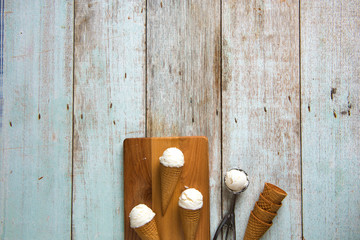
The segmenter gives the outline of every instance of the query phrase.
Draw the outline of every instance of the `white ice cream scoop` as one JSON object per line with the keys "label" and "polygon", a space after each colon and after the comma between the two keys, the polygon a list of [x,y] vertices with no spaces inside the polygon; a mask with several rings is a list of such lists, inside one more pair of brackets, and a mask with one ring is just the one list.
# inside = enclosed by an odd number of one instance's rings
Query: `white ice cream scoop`
{"label": "white ice cream scoop", "polygon": [[179,149],[175,147],[173,147],[166,149],[163,153],[163,154],[159,159],[161,164],[167,167],[182,167],[184,164],[184,157],[183,152]]}
{"label": "white ice cream scoop", "polygon": [[154,218],[155,214],[152,210],[144,204],[139,204],[132,209],[129,216],[130,218],[130,227],[133,228],[137,228],[142,226],[146,224],[152,220]]}
{"label": "white ice cream scoop", "polygon": [[185,190],[181,193],[181,194],[179,198],[178,205],[183,208],[186,209],[195,210],[200,209],[203,205],[203,197],[201,193],[202,192],[200,192],[194,188],[190,188]]}
{"label": "white ice cream scoop", "polygon": [[248,187],[249,182],[247,174],[242,170],[240,169],[232,169],[226,173],[225,178],[225,183],[229,190],[230,190],[235,193],[241,192],[242,191]]}
{"label": "white ice cream scoop", "polygon": [[229,170],[226,174],[224,179],[225,185],[230,192],[233,193],[233,198],[231,203],[229,212],[226,214],[220,223],[215,233],[213,240],[216,240],[219,235],[220,234],[223,227],[227,226],[226,235],[225,234],[225,239],[227,239],[230,228],[233,232],[233,239],[236,239],[235,216],[234,212],[236,200],[239,193],[243,192],[247,189],[249,185],[249,181],[248,176],[246,172],[238,168],[234,168]]}

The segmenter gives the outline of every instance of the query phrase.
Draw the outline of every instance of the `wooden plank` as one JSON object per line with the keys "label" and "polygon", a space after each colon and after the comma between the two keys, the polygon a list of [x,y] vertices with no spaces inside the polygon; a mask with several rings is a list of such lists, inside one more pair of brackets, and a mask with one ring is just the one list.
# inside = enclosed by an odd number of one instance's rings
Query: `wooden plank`
{"label": "wooden plank", "polygon": [[[124,216],[125,224],[125,239],[140,239],[130,227],[129,214],[133,207],[141,203],[147,204],[156,214],[155,218],[157,223],[157,228],[161,239],[167,239],[180,240],[184,238],[179,212],[178,201],[181,192],[188,187],[193,187],[200,191],[203,195],[204,201],[200,216],[196,239],[210,239],[209,171],[208,156],[208,142],[206,138],[202,137],[173,137],[171,138],[144,138],[126,139],[124,143],[124,176],[125,212]],[[159,158],[165,150],[170,147],[178,147],[184,154],[185,163],[183,168],[177,185],[165,215],[162,215],[161,206],[160,171],[160,165]]]}
{"label": "wooden plank", "polygon": [[135,239],[139,239],[134,231],[130,227],[129,215],[133,207],[139,204],[144,204],[153,209],[152,202],[152,164],[152,160],[151,143],[148,137],[147,141],[142,138],[130,138],[124,140],[124,158],[123,162],[124,170],[124,196],[127,196],[124,200],[124,240]]}
{"label": "wooden plank", "polygon": [[360,96],[360,8],[359,1],[301,1],[301,47],[302,123],[303,189],[304,239],[358,239],[360,235],[360,180],[359,176],[360,168],[360,130],[359,126],[360,120],[359,102]]}
{"label": "wooden plank", "polygon": [[72,92],[73,82],[72,61],[73,39],[73,5],[71,1],[57,0],[50,3],[45,1],[7,1],[2,15],[5,19],[4,66],[2,93],[2,120],[0,139],[0,225],[0,239],[70,239],[71,235],[71,163],[72,141]]}
{"label": "wooden plank", "polygon": [[220,83],[220,1],[212,1],[206,4],[201,1],[157,1],[148,1],[147,28],[147,136],[175,136],[198,135],[208,136],[209,142],[210,179],[211,225],[211,231],[213,235],[221,215],[221,134]]}
{"label": "wooden plank", "polygon": [[73,239],[123,239],[124,224],[123,219],[123,167],[122,163],[123,151],[123,140],[127,137],[143,137],[145,133],[145,26],[146,15],[145,1],[101,1],[75,0],[75,47],[74,138],[74,168],[73,191]]}
{"label": "wooden plank", "polygon": [[1,16],[0,21],[0,32],[1,30],[0,39],[0,131],[2,127],[3,111],[3,101],[4,103],[3,96],[3,57],[4,39],[4,24],[5,11],[4,0],[0,0],[0,11]]}
{"label": "wooden plank", "polygon": [[[262,190],[265,182],[270,182],[285,190],[288,194],[269,231],[264,235],[263,239],[301,239],[301,186],[300,163],[300,122],[299,89],[299,10],[298,1],[223,1],[222,14],[223,38],[222,42],[223,70],[222,80],[223,112],[222,118],[223,132],[223,174],[232,167],[239,167],[245,170],[249,175],[250,185],[247,191],[243,193],[236,208],[237,233],[241,238],[244,234],[250,213]],[[226,200],[230,198],[229,193],[224,190],[224,213],[229,209]]]}

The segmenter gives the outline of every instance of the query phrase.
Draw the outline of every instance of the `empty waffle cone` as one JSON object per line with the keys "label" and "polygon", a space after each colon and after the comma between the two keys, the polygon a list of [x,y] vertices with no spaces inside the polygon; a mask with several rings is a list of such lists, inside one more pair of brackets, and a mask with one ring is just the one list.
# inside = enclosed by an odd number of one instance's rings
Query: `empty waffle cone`
{"label": "empty waffle cone", "polygon": [[276,204],[280,204],[283,199],[287,196],[287,193],[285,191],[278,187],[270,183],[265,183],[265,185],[264,189],[262,193],[265,198]]}
{"label": "empty waffle cone", "polygon": [[259,203],[255,203],[255,206],[253,210],[253,213],[256,217],[264,222],[269,223],[271,223],[273,219],[276,215],[276,213],[273,213],[265,210],[261,208],[258,204]]}
{"label": "empty waffle cone", "polygon": [[272,225],[272,223],[266,223],[257,218],[253,213],[251,211],[244,237],[244,240],[256,240],[261,238],[264,234]]}
{"label": "empty waffle cone", "polygon": [[200,218],[200,215],[201,209],[194,210],[186,209],[179,207],[180,217],[182,224],[185,240],[193,240],[195,239],[198,226]]}
{"label": "empty waffle cone", "polygon": [[173,194],[179,178],[182,170],[182,167],[167,167],[161,164],[160,163],[160,167],[161,191],[161,197],[162,215],[165,215],[165,213],[167,209]]}
{"label": "empty waffle cone", "polygon": [[263,209],[264,210],[274,213],[276,213],[278,210],[282,205],[280,204],[276,204],[265,198],[261,192],[259,199],[257,203],[259,207]]}
{"label": "empty waffle cone", "polygon": [[160,238],[157,229],[155,218],[154,217],[151,221],[140,227],[136,228],[134,228],[135,231],[142,240],[160,240]]}

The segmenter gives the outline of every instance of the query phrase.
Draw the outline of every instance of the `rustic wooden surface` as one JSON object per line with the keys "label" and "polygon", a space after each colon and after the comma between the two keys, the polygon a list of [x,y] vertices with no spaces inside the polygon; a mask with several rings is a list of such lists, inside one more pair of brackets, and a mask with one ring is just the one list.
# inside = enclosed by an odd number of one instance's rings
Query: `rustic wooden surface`
{"label": "rustic wooden surface", "polygon": [[304,235],[305,239],[359,239],[360,235],[360,119],[360,7],[359,1],[336,1],[323,1],[325,2],[304,1],[301,5],[301,55],[302,129],[303,207]]}
{"label": "rustic wooden surface", "polygon": [[145,1],[128,1],[124,2],[114,1],[92,1],[80,0],[75,2],[74,75],[74,118],[73,141],[73,202],[72,237],[76,239],[115,239],[123,237],[123,185],[122,146],[123,140],[127,137],[143,136],[145,132],[145,15]]}
{"label": "rustic wooden surface", "polygon": [[214,233],[221,216],[221,163],[221,129],[220,52],[221,48],[220,41],[220,1],[212,1],[207,4],[200,0],[192,1],[169,1],[156,0],[148,1],[147,24],[147,137],[172,136],[207,136],[209,140],[210,175],[211,207],[211,232]]}
{"label": "rustic wooden surface", "polygon": [[[204,200],[200,216],[200,220],[197,233],[197,239],[210,239],[210,216],[209,181],[208,146],[208,140],[203,137],[174,137],[172,138],[138,138],[126,139],[124,143],[124,196],[126,196],[124,203],[125,239],[140,239],[130,227],[129,214],[133,207],[141,203],[147,204],[156,213],[155,217],[159,234],[161,239],[167,239],[180,240],[184,238],[179,213],[178,200],[182,191],[189,187],[195,188],[203,194]],[[160,171],[160,167],[159,158],[165,150],[170,147],[176,147],[183,151],[185,163],[178,182],[168,208],[165,215],[162,215],[161,206]]]}
{"label": "rustic wooden surface", "polygon": [[262,239],[357,239],[360,234],[359,179],[360,118],[359,114],[360,90],[360,1],[294,1],[290,0],[260,1],[217,0],[213,1],[138,0],[126,1],[111,0],[105,1],[75,0],[37,1],[1,0],[0,71],[0,239],[124,239],[123,205],[123,141],[126,137],[204,135],[209,138],[210,200],[211,236],[228,206],[228,193],[223,189],[222,178],[226,170],[234,166],[240,167],[249,173],[251,185],[238,201],[236,213],[238,239],[243,236],[247,218],[266,180],[277,184],[289,193],[272,227]]}
{"label": "rustic wooden surface", "polygon": [[72,133],[72,118],[73,60],[72,56],[73,44],[73,3],[58,0],[53,2],[15,1],[5,1],[5,9],[2,1],[1,18],[5,33],[3,40],[3,79],[0,94],[1,98],[0,153],[0,239],[69,239],[71,235]]}
{"label": "rustic wooden surface", "polygon": [[[299,7],[297,1],[273,2],[245,1],[223,1],[223,37],[222,42],[223,50],[222,93],[223,119],[222,123],[223,129],[223,171],[237,166],[245,170],[249,174],[250,182],[249,190],[243,193],[237,207],[236,222],[241,223],[246,223],[263,187],[265,182],[273,183],[286,191],[288,196],[284,201],[271,229],[267,232],[264,238],[275,239],[301,239],[301,184],[300,159],[299,62]],[[242,237],[246,228],[246,224],[237,224],[238,234]],[[229,196],[228,192],[224,189],[224,196]],[[228,209],[225,201],[224,213]]]}

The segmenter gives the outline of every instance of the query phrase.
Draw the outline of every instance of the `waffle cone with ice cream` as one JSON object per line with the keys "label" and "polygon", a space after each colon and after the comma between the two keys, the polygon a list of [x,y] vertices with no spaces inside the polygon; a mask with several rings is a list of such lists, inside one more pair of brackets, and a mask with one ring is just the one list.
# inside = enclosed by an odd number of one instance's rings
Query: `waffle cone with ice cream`
{"label": "waffle cone with ice cream", "polygon": [[143,240],[160,240],[160,239],[157,228],[155,218],[155,213],[148,207],[144,204],[140,204],[136,206],[135,206],[130,213],[129,218],[130,216],[130,227],[134,229],[138,236]]}
{"label": "waffle cone with ice cream", "polygon": [[199,191],[194,188],[189,188],[182,192],[179,198],[179,203],[178,201],[180,217],[183,229],[185,240],[194,240],[196,237],[197,230],[199,223],[201,211],[203,204],[203,196]]}
{"label": "waffle cone with ice cream", "polygon": [[177,148],[173,147],[165,150],[162,156],[159,158],[160,162],[160,177],[161,199],[162,215],[165,215],[167,209],[181,174],[184,163],[184,156],[181,150]]}

